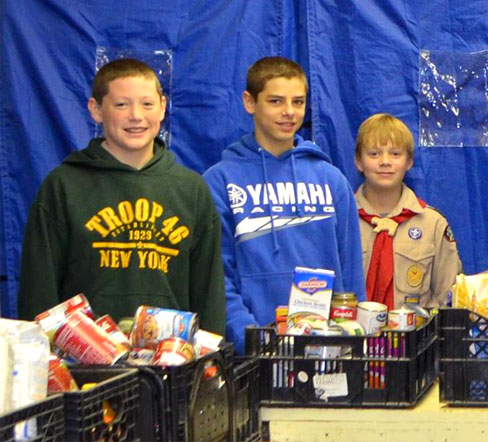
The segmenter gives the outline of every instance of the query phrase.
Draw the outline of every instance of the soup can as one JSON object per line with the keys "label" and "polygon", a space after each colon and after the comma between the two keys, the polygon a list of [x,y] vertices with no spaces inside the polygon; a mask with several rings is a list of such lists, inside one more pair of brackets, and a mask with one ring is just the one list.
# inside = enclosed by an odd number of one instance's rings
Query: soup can
{"label": "soup can", "polygon": [[187,341],[192,341],[198,328],[198,315],[195,313],[183,311],[153,307],[145,306],[140,306],[137,310],[134,319],[134,324],[131,333],[131,343],[135,347],[155,349],[160,341],[173,337],[179,337]]}
{"label": "soup can", "polygon": [[390,310],[388,313],[388,329],[392,330],[403,331],[408,331],[415,330],[416,326],[415,316],[416,316],[414,311],[404,308],[400,308],[402,309]]}
{"label": "soup can", "polygon": [[416,318],[416,328],[419,328],[425,324],[426,324],[430,317],[430,315],[429,311],[417,304],[404,303],[404,307],[415,312]]}
{"label": "soup can", "polygon": [[91,365],[95,364],[106,365],[112,365],[128,356],[128,352],[125,347],[117,343],[112,336],[105,331],[81,311],[74,311],[68,318],[65,324],[61,326],[54,336],[54,344],[62,350],[73,357],[82,364]]}
{"label": "soup can", "polygon": [[161,340],[157,345],[153,360],[153,365],[166,366],[171,366],[182,365],[194,359],[195,357],[195,352],[193,346],[185,340],[177,337]]}
{"label": "soup can", "polygon": [[35,317],[35,321],[40,325],[42,329],[47,335],[52,343],[55,334],[60,327],[66,322],[69,315],[76,311],[80,310],[87,316],[93,319],[93,313],[90,304],[85,296],[81,293],[39,314]]}
{"label": "soup can", "polygon": [[109,334],[113,337],[113,339],[128,350],[130,351],[132,348],[129,341],[127,337],[118,326],[110,315],[107,314],[97,319],[95,322],[98,325]]}
{"label": "soup can", "polygon": [[357,317],[356,319],[362,326],[366,335],[376,334],[386,325],[387,319],[387,306],[378,302],[368,301],[358,303]]}

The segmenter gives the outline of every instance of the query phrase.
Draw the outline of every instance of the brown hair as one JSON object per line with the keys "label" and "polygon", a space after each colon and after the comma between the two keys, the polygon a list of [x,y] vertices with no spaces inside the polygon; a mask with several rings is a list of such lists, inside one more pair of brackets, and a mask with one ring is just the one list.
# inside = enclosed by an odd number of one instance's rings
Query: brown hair
{"label": "brown hair", "polygon": [[306,92],[308,92],[308,84],[306,76],[301,67],[293,61],[282,57],[275,56],[271,57],[266,57],[262,58],[249,67],[247,74],[247,78],[246,89],[256,102],[259,93],[265,89],[267,81],[275,78],[282,77],[289,79],[297,77],[301,79],[304,83]]}
{"label": "brown hair", "polygon": [[129,58],[124,58],[120,59],[117,59],[104,65],[96,74],[93,81],[92,96],[97,102],[101,106],[103,98],[108,92],[108,86],[110,82],[116,79],[126,77],[143,77],[150,80],[153,79],[155,82],[156,89],[159,96],[162,97],[162,88],[158,77],[155,71],[143,62]]}
{"label": "brown hair", "polygon": [[380,113],[372,115],[368,118],[360,125],[357,136],[355,150],[355,156],[360,157],[363,148],[387,144],[389,141],[397,147],[405,148],[410,158],[413,158],[414,142],[413,135],[407,126],[399,119],[387,113]]}

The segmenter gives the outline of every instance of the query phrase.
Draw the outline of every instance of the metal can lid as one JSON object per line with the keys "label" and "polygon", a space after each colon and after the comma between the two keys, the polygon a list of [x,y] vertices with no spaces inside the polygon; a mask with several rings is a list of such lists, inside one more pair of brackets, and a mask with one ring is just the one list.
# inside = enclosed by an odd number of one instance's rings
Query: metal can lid
{"label": "metal can lid", "polygon": [[332,296],[334,298],[344,300],[349,300],[356,299],[356,294],[353,292],[334,292]]}

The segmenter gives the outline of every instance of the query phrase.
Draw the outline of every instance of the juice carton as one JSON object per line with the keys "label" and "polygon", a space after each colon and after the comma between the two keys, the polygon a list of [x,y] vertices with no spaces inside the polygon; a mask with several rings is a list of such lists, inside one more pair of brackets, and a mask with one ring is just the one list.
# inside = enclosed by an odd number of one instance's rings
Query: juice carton
{"label": "juice carton", "polygon": [[310,319],[313,318],[327,323],[329,316],[335,272],[331,270],[321,269],[314,269],[302,267],[296,267],[290,293],[287,323],[287,329],[288,331],[296,326],[306,318]]}

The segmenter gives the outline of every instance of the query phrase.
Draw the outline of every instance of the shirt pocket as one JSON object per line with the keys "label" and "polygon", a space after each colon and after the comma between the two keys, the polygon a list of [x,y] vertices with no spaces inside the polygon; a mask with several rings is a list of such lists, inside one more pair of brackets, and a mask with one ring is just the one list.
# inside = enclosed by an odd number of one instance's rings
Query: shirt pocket
{"label": "shirt pocket", "polygon": [[433,245],[426,245],[407,243],[395,243],[394,250],[394,279],[397,290],[405,293],[421,295],[429,291],[431,283],[431,275],[435,252]]}

